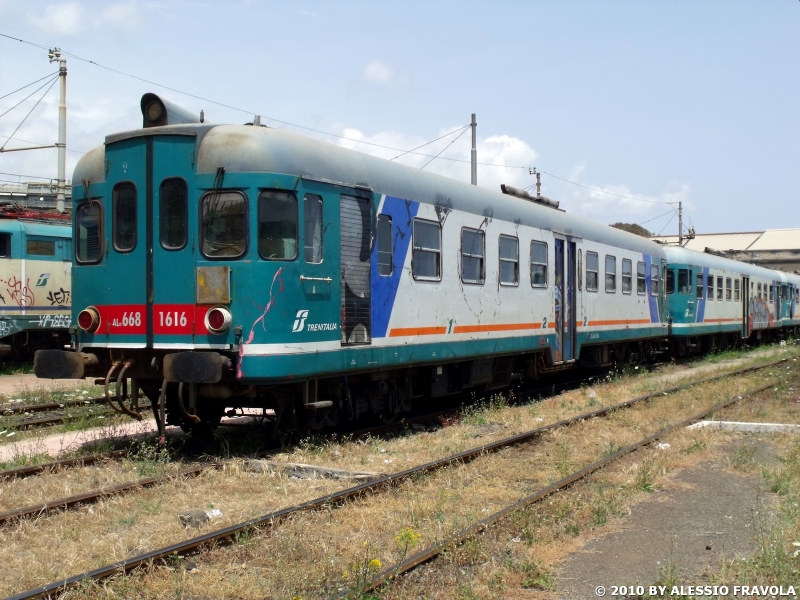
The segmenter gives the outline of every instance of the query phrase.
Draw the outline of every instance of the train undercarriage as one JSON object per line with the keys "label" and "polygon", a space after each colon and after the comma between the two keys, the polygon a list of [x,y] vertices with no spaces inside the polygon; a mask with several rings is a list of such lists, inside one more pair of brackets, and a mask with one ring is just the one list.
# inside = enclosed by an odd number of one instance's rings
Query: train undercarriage
{"label": "train undercarriage", "polygon": [[580,360],[564,364],[552,364],[548,350],[513,356],[486,357],[463,361],[342,375],[299,381],[258,382],[237,380],[235,368],[236,355],[191,351],[175,353],[140,350],[109,350],[103,353],[85,353],[44,350],[36,353],[35,370],[38,377],[75,378],[93,376],[104,385],[109,403],[115,410],[137,419],[143,418],[138,400],[143,396],[150,400],[155,418],[163,435],[165,425],[178,425],[185,431],[206,432],[218,425],[223,417],[241,415],[259,416],[272,426],[270,436],[274,438],[282,431],[310,432],[368,418],[390,422],[408,412],[422,399],[437,398],[472,392],[478,395],[507,388],[514,379],[532,380],[578,366],[588,369],[606,369],[716,351],[742,343],[758,343],[782,336],[797,335],[798,331],[777,330],[742,341],[735,334],[655,339],[583,347]]}

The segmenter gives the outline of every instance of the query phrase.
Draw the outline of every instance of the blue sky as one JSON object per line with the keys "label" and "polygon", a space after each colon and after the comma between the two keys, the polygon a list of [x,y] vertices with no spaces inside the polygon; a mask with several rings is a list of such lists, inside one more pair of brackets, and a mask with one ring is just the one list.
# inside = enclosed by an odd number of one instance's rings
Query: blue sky
{"label": "blue sky", "polygon": [[[271,117],[343,136],[350,141],[295,129],[299,132],[390,159],[400,153],[362,144],[355,139],[407,150],[467,124],[472,111],[478,115],[479,160],[501,166],[479,167],[479,184],[496,190],[500,183],[524,186],[534,183],[527,166],[599,190],[638,199],[620,198],[543,175],[544,194],[561,201],[564,209],[608,223],[619,220],[641,223],[655,232],[675,233],[676,219],[669,222],[671,206],[657,203],[683,201],[686,218],[700,232],[737,231],[800,226],[800,76],[800,3],[796,0],[455,2],[185,2],[0,0],[0,33],[65,50],[80,57],[208,99],[199,100],[132,79],[70,57],[68,85],[68,148],[82,152],[102,142],[105,134],[140,126],[139,97],[152,90],[217,122],[243,123],[259,112],[265,124],[294,129],[267,119]],[[47,62],[46,51],[0,37],[0,96],[56,70]],[[0,154],[0,172],[50,177],[56,174],[55,150]],[[55,87],[15,136],[25,141],[52,142],[56,136],[57,91]],[[422,149],[447,157],[469,159],[469,133],[445,149],[454,136]],[[436,159],[425,169],[469,181],[469,164]],[[33,102],[0,117],[0,135],[9,136]],[[429,159],[412,153],[397,160],[420,167]],[[22,98],[19,94],[0,100],[0,113]],[[69,152],[68,174],[81,154]],[[245,109],[244,113],[214,105],[209,100]],[[12,139],[7,147],[26,143]]]}

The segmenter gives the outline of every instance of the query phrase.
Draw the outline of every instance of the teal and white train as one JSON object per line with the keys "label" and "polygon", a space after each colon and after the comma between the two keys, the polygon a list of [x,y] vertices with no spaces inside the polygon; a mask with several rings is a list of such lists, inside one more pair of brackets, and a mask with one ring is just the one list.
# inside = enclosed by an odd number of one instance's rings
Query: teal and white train
{"label": "teal and white train", "polygon": [[62,347],[70,342],[69,329],[72,316],[72,300],[71,277],[73,254],[71,240],[71,230],[68,225],[46,221],[12,218],[0,218],[0,356],[7,356],[13,359],[31,358],[37,349]]}
{"label": "teal and white train", "polygon": [[[150,93],[142,98],[144,128],[112,135],[81,159],[73,176],[75,317],[78,326],[73,351],[38,352],[34,369],[40,377],[102,376],[144,392],[170,421],[186,427],[216,424],[227,408],[258,407],[274,410],[276,423],[290,427],[321,427],[374,414],[389,420],[423,398],[506,387],[515,373],[534,377],[579,364],[601,366],[632,359],[644,360],[669,351],[691,352],[702,337],[708,345],[800,324],[795,311],[799,279],[711,256],[672,249],[534,201],[487,190],[283,131],[256,125],[213,125]],[[757,302],[729,297],[700,302],[693,282],[699,273],[770,290],[780,281],[780,302],[765,305],[774,317],[760,330],[762,319],[737,324]],[[136,405],[126,405],[119,394],[117,408],[138,416]]]}

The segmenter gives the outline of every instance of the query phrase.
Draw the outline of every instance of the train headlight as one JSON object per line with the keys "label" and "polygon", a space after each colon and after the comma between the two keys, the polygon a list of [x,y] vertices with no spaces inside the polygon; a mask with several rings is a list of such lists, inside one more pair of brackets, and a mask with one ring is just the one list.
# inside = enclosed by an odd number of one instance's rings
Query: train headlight
{"label": "train headlight", "polygon": [[224,333],[230,328],[232,321],[232,314],[226,307],[214,307],[207,312],[205,318],[205,324],[208,330],[214,333]]}
{"label": "train headlight", "polygon": [[95,307],[88,307],[80,312],[77,319],[80,328],[88,333],[92,333],[96,331],[100,324],[100,315],[98,311]]}
{"label": "train headlight", "polygon": [[146,105],[146,115],[148,120],[152,122],[156,122],[160,121],[163,115],[163,108],[160,102],[155,100]]}

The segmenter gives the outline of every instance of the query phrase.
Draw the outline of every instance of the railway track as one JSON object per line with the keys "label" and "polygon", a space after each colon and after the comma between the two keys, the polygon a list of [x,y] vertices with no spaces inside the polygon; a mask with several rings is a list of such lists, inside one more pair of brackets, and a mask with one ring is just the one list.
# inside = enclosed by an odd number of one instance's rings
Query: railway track
{"label": "railway track", "polygon": [[340,596],[338,600],[355,599],[363,594],[375,591],[393,579],[409,572],[419,566],[434,559],[448,549],[481,532],[512,515],[515,511],[541,501],[587,477],[611,463],[660,439],[672,432],[697,422],[709,415],[742,400],[771,388],[774,381],[743,394],[734,396],[677,423],[662,429],[631,444],[505,507],[486,518],[460,530],[444,540],[423,549],[399,563],[389,567],[377,575],[357,593],[352,591]]}
{"label": "railway track", "polygon": [[[175,554],[187,554],[222,543],[229,542],[238,535],[247,531],[273,528],[290,517],[301,513],[340,505],[348,500],[387,490],[410,478],[433,472],[453,464],[465,464],[487,454],[533,441],[552,430],[610,414],[623,409],[694,386],[783,364],[789,359],[777,361],[685,383],[633,398],[611,406],[601,408],[451,455],[444,458],[395,473],[299,504],[161,548],[17,594],[11,598],[16,600],[46,596],[63,592],[87,580],[96,580],[127,573],[141,567],[145,567]],[[773,386],[774,382],[729,399],[623,449],[520,501],[514,505],[473,526],[480,529],[501,518],[525,503],[529,504],[567,486],[601,468],[608,463],[645,445],[673,430],[698,420],[715,411]],[[446,546],[438,545],[412,557],[420,564],[436,555]],[[449,543],[454,543],[459,535],[471,535],[472,527],[456,535]],[[400,567],[410,570],[414,565],[403,563]],[[377,578],[373,586],[381,585],[384,580]],[[56,500],[49,505],[55,506]]]}
{"label": "railway track", "polygon": [[[219,461],[185,468],[168,475],[145,478],[78,494],[0,513],[0,526],[21,518],[40,516],[64,510],[74,509],[82,505],[96,503],[106,498],[157,485],[182,477],[194,477],[208,469],[221,467],[224,463]],[[128,454],[128,450],[118,450],[103,453],[0,472],[0,480],[4,480],[28,477],[61,468],[94,464],[101,461],[125,458]],[[413,424],[432,421],[440,417],[457,413],[457,409],[447,408],[441,410],[414,417],[395,423],[375,428],[369,428],[351,433],[353,437],[369,434],[373,435],[401,430]],[[742,374],[780,364],[789,359],[784,359],[766,365],[745,368],[731,374],[719,375],[675,386],[629,401],[635,403],[678,391],[687,387],[715,381],[729,376]],[[550,389],[554,386],[546,386],[524,391],[518,395],[520,399],[532,398],[539,395],[545,389]],[[591,413],[581,418],[589,418],[602,415],[616,407],[612,407]],[[561,386],[571,386],[580,381],[562,382]],[[505,446],[487,447],[487,452],[492,452]],[[267,451],[258,454],[259,457],[268,456],[271,452]],[[581,419],[580,415],[569,422],[576,422]],[[629,405],[624,403],[617,407]]]}

